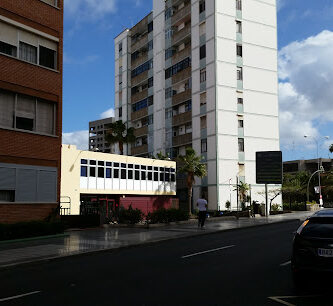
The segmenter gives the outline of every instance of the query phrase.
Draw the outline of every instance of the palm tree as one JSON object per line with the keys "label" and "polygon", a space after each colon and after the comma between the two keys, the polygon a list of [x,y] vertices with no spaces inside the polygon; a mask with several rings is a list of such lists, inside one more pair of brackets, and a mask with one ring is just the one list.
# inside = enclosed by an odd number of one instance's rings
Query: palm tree
{"label": "palm tree", "polygon": [[333,144],[331,144],[329,148],[330,153],[333,153]]}
{"label": "palm tree", "polygon": [[157,156],[153,156],[154,159],[163,160],[170,160],[170,158],[168,154],[165,155],[161,152],[160,152],[155,155]]}
{"label": "palm tree", "polygon": [[247,183],[241,182],[240,182],[237,187],[238,188],[240,203],[241,201],[242,206],[245,206],[245,204],[247,197],[247,193],[249,190],[249,185]]}
{"label": "palm tree", "polygon": [[196,153],[193,148],[189,147],[187,148],[186,149],[186,154],[183,156],[179,156],[178,159],[181,164],[181,168],[179,170],[180,173],[182,173],[186,174],[186,181],[188,189],[188,204],[189,212],[191,215],[192,207],[192,195],[193,185],[195,182],[195,177],[203,178],[203,177],[207,175],[206,165],[205,164],[201,162],[202,158],[201,156],[197,156]]}
{"label": "palm tree", "polygon": [[105,136],[106,141],[109,145],[112,144],[118,143],[119,145],[120,154],[123,155],[124,148],[123,147],[125,142],[127,144],[135,142],[134,128],[127,128],[125,124],[120,120],[115,122],[114,122],[109,125],[110,129]]}

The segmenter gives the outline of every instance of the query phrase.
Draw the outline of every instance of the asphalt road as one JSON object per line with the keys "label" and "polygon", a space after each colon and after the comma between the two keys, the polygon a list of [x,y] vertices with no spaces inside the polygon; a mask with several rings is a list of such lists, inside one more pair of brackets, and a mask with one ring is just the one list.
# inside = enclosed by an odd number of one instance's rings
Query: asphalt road
{"label": "asphalt road", "polygon": [[[63,259],[39,264],[0,271],[0,306],[5,305],[114,305],[273,305],[333,305],[332,299],[324,295],[329,289],[311,286],[300,293],[294,290],[292,282],[289,263],[293,233],[298,227],[299,222],[293,222],[231,231],[175,240],[144,246]],[[321,280],[308,279],[311,284],[319,284]]]}

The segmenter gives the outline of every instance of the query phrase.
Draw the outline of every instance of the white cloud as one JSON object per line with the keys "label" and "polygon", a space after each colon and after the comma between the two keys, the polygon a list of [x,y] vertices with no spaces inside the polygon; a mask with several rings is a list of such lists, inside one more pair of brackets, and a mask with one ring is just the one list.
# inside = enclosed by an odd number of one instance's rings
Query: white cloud
{"label": "white cloud", "polygon": [[287,1],[285,0],[277,0],[277,9],[278,11],[284,7]]}
{"label": "white cloud", "polygon": [[308,38],[302,41],[296,41],[281,49],[279,53],[279,75],[281,82],[279,86],[280,118],[280,126],[281,142],[282,146],[290,144],[293,141],[300,143],[304,134],[318,136],[319,132],[316,126],[316,122],[333,122],[333,109],[332,105],[333,89],[331,82],[333,78],[333,32],[327,31],[323,31],[317,35]]}
{"label": "white cloud", "polygon": [[83,150],[88,150],[89,135],[89,131],[87,130],[82,130],[80,131],[76,131],[62,134],[62,142],[63,144],[67,144],[76,145],[78,149]]}
{"label": "white cloud", "polygon": [[115,117],[115,112],[113,108],[111,108],[107,110],[100,115],[100,118],[103,119],[111,117]]}
{"label": "white cloud", "polygon": [[69,15],[83,17],[91,19],[96,19],[100,18],[109,13],[114,13],[116,10],[116,0],[65,0],[65,12],[68,12]]}

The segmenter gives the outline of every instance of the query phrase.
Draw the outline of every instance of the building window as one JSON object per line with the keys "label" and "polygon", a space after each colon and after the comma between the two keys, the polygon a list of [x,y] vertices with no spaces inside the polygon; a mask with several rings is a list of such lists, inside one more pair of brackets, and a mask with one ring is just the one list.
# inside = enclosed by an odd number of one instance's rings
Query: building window
{"label": "building window", "polygon": [[119,115],[118,113],[120,119],[122,116],[122,107],[119,107],[119,111],[118,109]]}
{"label": "building window", "polygon": [[2,53],[15,57],[17,56],[17,47],[7,43],[0,41],[0,53]]}
{"label": "building window", "polygon": [[166,30],[165,33],[165,39],[169,39],[172,38],[172,37],[174,33],[174,29],[170,28]]}
{"label": "building window", "polygon": [[133,177],[133,170],[128,170],[128,179],[131,179],[132,181]]}
{"label": "building window", "polygon": [[242,10],[242,0],[236,0],[236,9],[240,11]]}
{"label": "building window", "polygon": [[173,48],[170,48],[166,50],[165,53],[165,60],[166,60],[172,57],[176,52],[177,51]]}
{"label": "building window", "polygon": [[207,127],[207,118],[206,116],[202,116],[201,118],[200,116],[200,128],[202,129],[206,129]]}
{"label": "building window", "polygon": [[207,139],[202,139],[201,142],[201,153],[203,153],[207,152]]}
{"label": "building window", "polygon": [[192,101],[190,100],[186,102],[185,103],[185,112],[191,111],[192,109]]}
{"label": "building window", "polygon": [[87,177],[88,175],[88,170],[87,166],[81,166],[81,177]]}
{"label": "building window", "polygon": [[41,46],[39,46],[39,65],[53,69],[56,69],[56,53],[54,50]]}
{"label": "building window", "polygon": [[244,128],[244,122],[241,118],[241,120],[238,120],[238,128]]}
{"label": "building window", "polygon": [[124,179],[125,181],[126,177],[126,169],[122,169],[121,172],[121,179]]}
{"label": "building window", "polygon": [[205,0],[201,0],[199,3],[199,12],[200,14],[205,11]]}
{"label": "building window", "polygon": [[206,105],[207,98],[206,93],[206,92],[202,93],[200,95],[200,106]]}
{"label": "building window", "polygon": [[148,125],[152,125],[153,123],[153,115],[149,115],[148,118]]}
{"label": "building window", "polygon": [[244,152],[244,138],[239,138],[238,141],[238,148],[239,152]]}
{"label": "building window", "polygon": [[237,45],[236,50],[237,56],[242,57],[243,55],[242,49],[242,45],[238,44]]}
{"label": "building window", "polygon": [[149,33],[153,31],[153,21],[151,21],[148,25],[148,33]]}
{"label": "building window", "polygon": [[119,169],[114,169],[114,178],[118,179],[119,177]]}
{"label": "building window", "polygon": [[0,190],[0,202],[15,202],[15,190]]}
{"label": "building window", "polygon": [[92,177],[96,177],[96,168],[94,167],[89,167],[89,176]]}
{"label": "building window", "polygon": [[200,47],[200,60],[204,58],[206,58],[206,45],[204,45]]}
{"label": "building window", "polygon": [[104,167],[98,167],[98,178],[104,178]]}
{"label": "building window", "polygon": [[187,68],[191,66],[191,60],[189,57],[185,59],[176,64],[169,68],[165,70],[165,79],[167,79]]}
{"label": "building window", "polygon": [[111,168],[106,168],[106,178],[110,178],[112,177],[111,173],[112,175],[112,171]]}
{"label": "building window", "polygon": [[237,80],[242,81],[243,79],[243,71],[242,67],[237,67]]}
{"label": "building window", "polygon": [[237,98],[237,103],[241,105],[243,105],[243,98]]}
{"label": "building window", "polygon": [[26,43],[20,42],[19,45],[20,48],[19,53],[20,59],[28,62],[37,64],[37,49],[36,47]]}
{"label": "building window", "polygon": [[150,41],[149,41],[147,45],[148,51],[154,50],[153,49],[153,40],[152,40]]}
{"label": "building window", "polygon": [[122,52],[122,46],[123,48],[122,43],[123,42],[119,43],[118,47],[119,53],[120,55]]}
{"label": "building window", "polygon": [[168,8],[165,12],[165,20],[166,20],[172,17],[174,12],[174,11],[173,7]]}
{"label": "building window", "polygon": [[206,23],[204,22],[200,24],[199,27],[199,35],[201,38],[201,36],[206,34]]}
{"label": "building window", "polygon": [[202,69],[200,71],[200,83],[206,82],[206,68]]}
{"label": "building window", "polygon": [[236,21],[236,32],[238,33],[242,33],[242,22],[240,21]]}
{"label": "building window", "polygon": [[154,87],[153,86],[153,77],[152,77],[148,79],[148,88]]}
{"label": "building window", "polygon": [[167,119],[172,118],[173,114],[172,108],[169,108],[165,110],[165,119]]}
{"label": "building window", "polygon": [[139,75],[144,72],[149,70],[153,68],[153,60],[151,59],[133,70],[132,69],[131,76],[133,78]]}

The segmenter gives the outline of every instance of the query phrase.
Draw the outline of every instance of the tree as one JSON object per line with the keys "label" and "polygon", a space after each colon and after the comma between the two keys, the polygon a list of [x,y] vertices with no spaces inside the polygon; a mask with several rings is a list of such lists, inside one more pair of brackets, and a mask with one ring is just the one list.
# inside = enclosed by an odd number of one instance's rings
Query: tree
{"label": "tree", "polygon": [[195,182],[195,177],[204,178],[207,174],[206,166],[202,161],[202,157],[197,155],[195,151],[191,147],[187,147],[189,148],[186,148],[186,154],[183,156],[179,156],[178,159],[181,165],[179,172],[182,173],[186,174],[186,182],[188,190],[188,201],[189,213],[191,214],[192,209],[191,205],[192,201],[192,195],[193,185]]}
{"label": "tree", "polygon": [[331,144],[329,148],[330,153],[333,153],[333,144]]}
{"label": "tree", "polygon": [[247,200],[247,193],[249,190],[249,185],[247,183],[241,182],[237,185],[236,190],[238,189],[238,193],[239,199],[241,203],[243,209],[244,209],[246,200]]}
{"label": "tree", "polygon": [[125,124],[120,120],[115,122],[114,122],[109,125],[110,129],[110,130],[105,136],[106,141],[109,145],[112,144],[118,143],[119,145],[120,154],[123,155],[123,151],[124,149],[123,147],[125,143],[127,144],[135,142],[134,128],[127,128]]}
{"label": "tree", "polygon": [[163,160],[170,160],[170,158],[168,154],[165,155],[161,152],[160,152],[156,154],[157,155],[153,157],[154,159]]}

